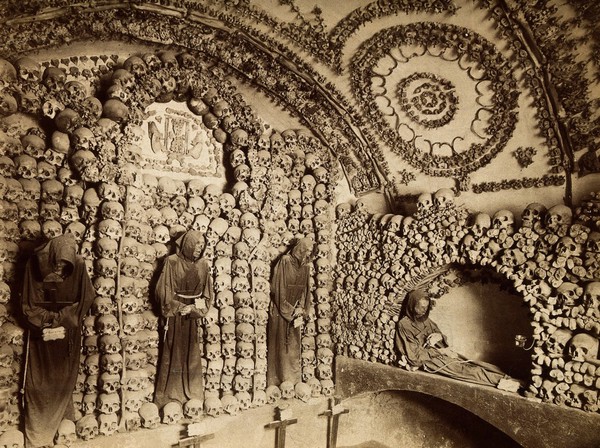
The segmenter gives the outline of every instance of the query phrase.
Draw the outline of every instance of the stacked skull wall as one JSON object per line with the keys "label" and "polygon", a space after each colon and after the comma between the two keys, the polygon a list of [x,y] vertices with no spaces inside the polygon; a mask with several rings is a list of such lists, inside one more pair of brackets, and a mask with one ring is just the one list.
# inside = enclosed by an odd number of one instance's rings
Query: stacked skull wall
{"label": "stacked skull wall", "polygon": [[[80,371],[73,399],[78,417],[77,423],[64,421],[56,440],[110,435],[123,425],[129,430],[154,427],[160,422],[175,423],[186,417],[194,421],[204,412],[216,416],[296,396],[305,400],[315,395],[333,394],[329,296],[334,164],[329,151],[307,130],[270,130],[234,89],[220,69],[185,54],[164,53],[133,56],[103,72],[105,89],[95,90],[102,83],[83,84],[57,66],[44,67],[28,58],[16,62],[0,61],[5,107],[2,118],[3,144],[7,151],[0,161],[0,187],[5,218],[2,222],[2,273],[0,315],[1,379],[0,390],[10,396],[9,405],[0,417],[0,432],[18,426],[21,417],[18,402],[19,378],[23,363],[23,330],[18,321],[19,281],[16,268],[39,243],[69,231],[77,239],[97,294],[89,315],[84,320]],[[159,319],[152,291],[164,257],[173,252],[175,239],[189,228],[205,232],[207,243],[205,255],[212,267],[216,302],[204,319],[201,337],[204,355],[205,403],[169,404],[160,412],[152,402],[159,349]],[[314,317],[303,329],[303,384],[266,388],[266,346],[271,267],[295,239],[310,235],[319,244],[313,265]],[[225,188],[194,176],[194,167],[176,160],[179,173],[162,172],[160,165],[148,166],[141,148],[148,105],[173,101],[184,103],[225,150],[224,163],[229,175]],[[20,99],[27,96],[36,99],[29,105]]]}
{"label": "stacked skull wall", "polygon": [[463,207],[455,204],[451,190],[441,189],[432,196],[429,192],[419,196],[415,216],[385,215],[369,215],[360,199],[352,210],[348,203],[337,206],[338,222],[336,236],[338,251],[332,303],[335,318],[332,333],[337,353],[360,359],[407,367],[406,360],[398,358],[394,350],[394,336],[404,295],[417,287],[425,287],[435,297],[440,281],[431,282],[449,266],[489,267],[505,278],[521,294],[529,307],[534,340],[530,378],[527,394],[551,402],[597,412],[599,407],[600,365],[598,348],[600,331],[600,281],[598,268],[600,232],[592,211],[597,195],[593,194],[578,208],[575,218],[570,208],[560,204],[548,209],[540,204],[529,204],[523,212],[521,226],[517,227],[512,212],[502,209],[491,217],[486,214],[471,214]]}

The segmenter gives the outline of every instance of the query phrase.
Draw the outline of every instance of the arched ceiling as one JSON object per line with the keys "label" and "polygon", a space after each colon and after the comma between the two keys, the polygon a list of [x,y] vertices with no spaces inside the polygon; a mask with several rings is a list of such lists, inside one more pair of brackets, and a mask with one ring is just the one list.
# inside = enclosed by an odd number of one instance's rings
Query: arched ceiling
{"label": "arched ceiling", "polygon": [[[81,42],[124,42],[187,50],[242,83],[265,93],[273,102],[313,130],[338,158],[354,195],[383,191],[391,208],[396,201],[428,188],[451,187],[470,194],[478,194],[556,186],[569,204],[575,180],[600,170],[595,146],[599,135],[597,90],[600,36],[596,25],[600,7],[583,0],[565,2],[513,0],[421,0],[317,2],[308,0],[138,1],[10,0],[0,7],[0,15],[3,19],[1,56],[13,61],[22,55]],[[91,71],[109,70],[122,63],[117,55],[100,55]],[[57,58],[48,63],[76,71],[75,58]]]}

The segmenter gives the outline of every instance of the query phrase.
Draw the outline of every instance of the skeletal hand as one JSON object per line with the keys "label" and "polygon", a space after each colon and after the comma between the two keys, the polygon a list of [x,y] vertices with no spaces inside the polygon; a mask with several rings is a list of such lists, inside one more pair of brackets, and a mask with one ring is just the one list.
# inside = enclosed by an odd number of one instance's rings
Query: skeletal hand
{"label": "skeletal hand", "polygon": [[427,338],[426,342],[426,346],[432,347],[436,347],[437,344],[443,341],[443,336],[439,333],[431,333]]}
{"label": "skeletal hand", "polygon": [[193,309],[194,308],[193,305],[187,305],[182,308],[179,311],[182,316],[185,316],[189,314]]}

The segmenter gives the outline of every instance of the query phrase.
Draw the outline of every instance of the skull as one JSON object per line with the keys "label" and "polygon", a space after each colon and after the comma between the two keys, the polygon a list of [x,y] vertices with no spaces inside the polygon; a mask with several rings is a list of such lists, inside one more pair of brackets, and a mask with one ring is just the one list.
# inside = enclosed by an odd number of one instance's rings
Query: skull
{"label": "skull", "polygon": [[250,358],[238,358],[236,362],[236,372],[243,378],[252,378],[254,371],[254,361]]}
{"label": "skull", "polygon": [[121,349],[121,343],[119,337],[114,334],[112,335],[104,335],[99,338],[99,349],[102,353],[107,354],[113,354],[120,353]]}
{"label": "skull", "polygon": [[99,430],[99,434],[105,436],[109,436],[113,434],[117,431],[118,427],[118,419],[117,414],[101,414],[98,416]]}
{"label": "skull", "polygon": [[454,193],[451,189],[447,188],[443,188],[436,191],[433,197],[434,204],[439,208],[448,207],[454,203],[454,197],[455,197]]}
{"label": "skull", "polygon": [[472,229],[473,234],[477,237],[481,237],[486,235],[487,231],[491,226],[491,220],[490,216],[484,213],[480,213],[475,216],[474,223]]}
{"label": "skull", "polygon": [[331,379],[327,379],[325,380],[321,380],[322,392],[323,395],[327,397],[333,396],[334,392],[334,384],[332,380]]}
{"label": "skull", "polygon": [[60,444],[64,445],[69,446],[76,441],[76,426],[74,422],[67,419],[63,419],[60,423],[54,440],[56,444]]}
{"label": "skull", "polygon": [[17,112],[18,108],[17,102],[13,95],[6,91],[2,91],[4,92],[0,92],[0,117],[7,117]]}
{"label": "skull", "polygon": [[[103,371],[113,374],[116,374],[122,371],[123,367],[123,359],[121,355],[117,353],[118,354],[107,354],[102,356],[101,360],[101,364]],[[99,319],[100,319],[106,316],[100,316]]]}
{"label": "skull", "polygon": [[139,412],[141,420],[141,423],[144,428],[151,429],[158,427],[160,420],[159,414],[157,406],[153,403],[145,403],[140,407]]}
{"label": "skull", "polygon": [[433,199],[430,193],[423,193],[417,197],[417,211],[421,213],[428,211],[432,206],[433,204]]}
{"label": "skull", "polygon": [[98,295],[109,297],[115,294],[115,280],[111,278],[97,277],[94,281],[94,287]]}
{"label": "skull", "polygon": [[[30,200],[38,202],[41,197],[41,185],[37,179],[18,179],[22,186],[24,197]],[[4,196],[5,192],[1,191],[2,189],[0,187],[0,196]],[[64,184],[63,180],[60,182]]]}
{"label": "skull", "polygon": [[165,405],[162,409],[162,423],[167,424],[175,424],[182,420],[183,416],[183,411],[182,406],[179,402],[171,401]]}
{"label": "skull", "polygon": [[244,359],[249,359],[253,356],[254,352],[254,346],[251,342],[247,342],[239,341],[236,344],[236,352],[238,356]]}
{"label": "skull", "polygon": [[101,258],[95,261],[95,270],[98,275],[109,278],[113,278],[116,277],[117,271],[117,262],[113,259],[109,259]]}
{"label": "skull", "polygon": [[307,384],[303,382],[298,382],[295,386],[295,394],[296,398],[297,398],[303,402],[308,402],[312,396],[312,391],[311,387]]}
{"label": "skull", "polygon": [[[111,314],[107,315],[103,315],[99,316],[96,320],[96,328],[99,334],[104,335],[116,335],[119,330],[119,324],[116,317]],[[113,283],[114,286],[114,280]]]}
{"label": "skull", "polygon": [[514,224],[514,218],[513,213],[508,210],[500,210],[494,214],[492,221],[493,227],[496,229],[504,229],[512,231]]}
{"label": "skull", "polygon": [[110,297],[101,296],[97,296],[94,300],[92,307],[93,311],[97,314],[109,314],[113,313],[116,309],[115,305]]}
{"label": "skull", "polygon": [[564,205],[555,205],[549,209],[546,215],[545,223],[547,228],[551,231],[555,232],[570,225],[572,221],[572,210],[568,207]]}
{"label": "skull", "polygon": [[221,400],[219,398],[212,396],[206,396],[204,403],[204,407],[206,414],[212,417],[218,417],[223,411]]}
{"label": "skull", "polygon": [[577,256],[581,255],[581,245],[577,243],[569,236],[566,236],[559,239],[556,245],[556,253],[558,256],[568,258],[572,256]]}
{"label": "skull", "polygon": [[66,80],[66,74],[64,70],[57,67],[49,66],[44,70],[43,77],[43,84],[47,87],[49,91],[57,93],[56,92],[64,87]]}
{"label": "skull", "polygon": [[559,328],[552,333],[549,338],[547,344],[549,353],[554,354],[562,355],[566,347],[572,336],[572,332],[570,330]]}
{"label": "skull", "polygon": [[281,398],[286,399],[291,399],[295,397],[295,395],[294,384],[290,381],[283,381],[280,385],[281,394]]}
{"label": "skull", "polygon": [[271,386],[268,386],[265,392],[266,392],[267,402],[269,404],[274,404],[279,401],[282,397],[281,391],[278,386],[274,385],[269,385]]}
{"label": "skull", "polygon": [[94,415],[86,415],[76,422],[76,430],[77,434],[82,440],[86,441],[90,440],[94,438],[99,434],[99,430],[98,423]]}
{"label": "skull", "polygon": [[594,364],[598,363],[598,352],[599,342],[597,338],[585,333],[580,333],[573,336],[567,345],[567,350],[568,354],[573,361],[583,362],[588,360]]}
{"label": "skull", "polygon": [[563,282],[557,289],[558,296],[561,306],[571,306],[575,305],[576,301],[581,297],[583,293],[583,289],[577,285],[573,283],[569,282]]}
{"label": "skull", "polygon": [[186,417],[193,421],[199,421],[202,417],[203,404],[202,401],[196,398],[192,398],[191,400],[187,400],[183,406],[183,412]]}
{"label": "skull", "polygon": [[22,154],[15,158],[16,171],[17,175],[24,179],[33,179],[37,177],[38,173],[37,168],[37,164],[36,160],[32,157],[28,155]]}
{"label": "skull", "polygon": [[227,413],[231,415],[237,415],[240,409],[240,405],[237,398],[233,395],[227,394],[221,399],[223,410]]}

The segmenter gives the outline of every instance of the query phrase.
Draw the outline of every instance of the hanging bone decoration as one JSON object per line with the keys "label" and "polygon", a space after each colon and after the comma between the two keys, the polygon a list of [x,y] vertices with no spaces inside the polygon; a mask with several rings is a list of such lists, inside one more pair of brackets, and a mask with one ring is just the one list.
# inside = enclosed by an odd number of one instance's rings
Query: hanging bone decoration
{"label": "hanging bone decoration", "polygon": [[[493,277],[510,284],[531,309],[533,332],[531,379],[526,394],[557,403],[597,412],[597,393],[598,339],[600,335],[598,265],[600,246],[596,221],[588,218],[589,206],[595,195],[574,213],[563,204],[547,208],[538,203],[525,207],[521,226],[517,228],[512,212],[501,210],[492,215],[472,214],[456,202],[451,191],[441,190],[432,194],[421,194],[417,200],[417,211],[413,216],[387,215],[370,215],[361,199],[353,205],[341,204],[336,207],[337,221],[336,237],[337,259],[333,276],[334,288],[332,295],[332,340],[337,353],[375,362],[404,366],[406,361],[395,356],[394,335],[403,298],[408,291],[425,284],[434,298],[442,296],[449,288],[458,285],[461,265],[468,265],[472,273],[480,269],[490,269]],[[319,349],[319,335],[316,340],[317,358],[328,358],[327,350]],[[314,350],[314,340],[303,340],[307,350]],[[317,307],[317,314],[326,312],[327,307]],[[318,302],[323,293],[318,288],[315,292]],[[311,360],[303,358],[303,365],[309,366]]]}

